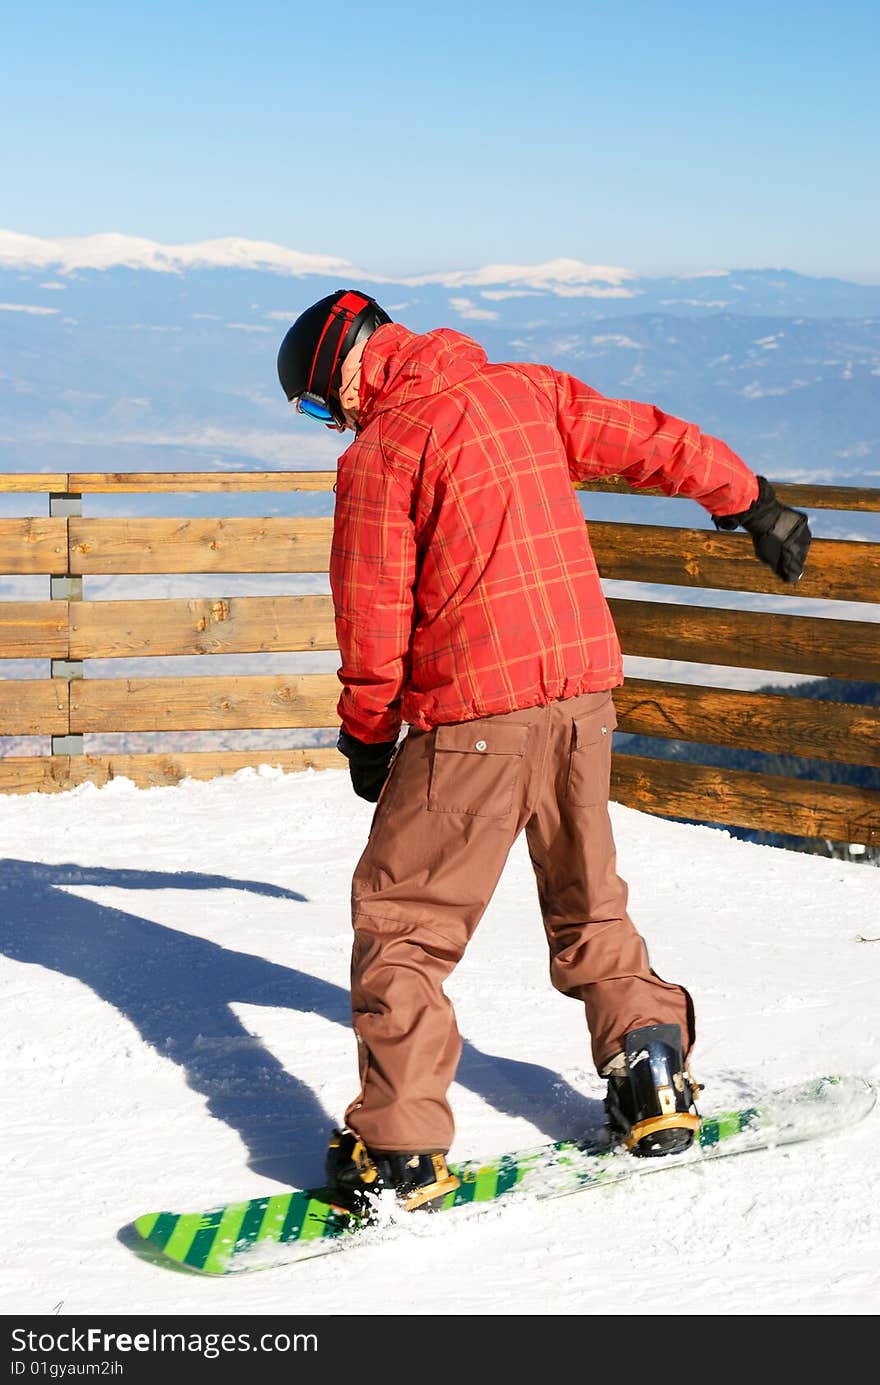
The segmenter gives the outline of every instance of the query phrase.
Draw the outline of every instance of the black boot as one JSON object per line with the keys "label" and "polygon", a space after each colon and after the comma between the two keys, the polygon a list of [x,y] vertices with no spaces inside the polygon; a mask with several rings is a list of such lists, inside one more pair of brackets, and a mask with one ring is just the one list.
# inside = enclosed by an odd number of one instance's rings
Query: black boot
{"label": "black boot", "polygon": [[635,1155],[653,1157],[681,1153],[690,1146],[701,1124],[695,1102],[699,1089],[684,1067],[680,1027],[676,1025],[651,1025],[626,1033],[624,1052],[603,1069],[608,1078],[608,1090],[605,1100],[606,1112],[612,1133],[622,1138],[627,1148]]}
{"label": "black boot", "polygon": [[369,1214],[371,1198],[389,1188],[394,1189],[399,1205],[410,1212],[421,1207],[432,1211],[447,1194],[458,1188],[460,1180],[449,1170],[444,1153],[386,1152],[369,1150],[354,1132],[334,1130],[329,1143],[326,1164],[327,1185],[343,1205],[363,1215]]}

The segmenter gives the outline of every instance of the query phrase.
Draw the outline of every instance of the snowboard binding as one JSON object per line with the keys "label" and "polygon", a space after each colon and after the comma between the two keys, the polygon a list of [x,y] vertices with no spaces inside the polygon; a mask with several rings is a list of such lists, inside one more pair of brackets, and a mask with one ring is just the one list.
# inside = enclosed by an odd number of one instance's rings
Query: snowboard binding
{"label": "snowboard binding", "polygon": [[628,1150],[638,1157],[656,1157],[681,1153],[690,1146],[700,1128],[701,1120],[695,1102],[700,1090],[684,1067],[680,1027],[676,1025],[652,1025],[630,1031],[625,1035],[623,1052],[607,1066],[608,1088],[605,1103],[609,1127],[613,1135],[620,1137]]}
{"label": "snowboard binding", "polygon": [[345,1208],[362,1216],[369,1216],[374,1197],[388,1189],[392,1189],[400,1206],[407,1211],[421,1209],[434,1210],[447,1194],[458,1188],[460,1180],[449,1170],[444,1153],[370,1152],[355,1133],[335,1129],[329,1143],[326,1164],[328,1190]]}

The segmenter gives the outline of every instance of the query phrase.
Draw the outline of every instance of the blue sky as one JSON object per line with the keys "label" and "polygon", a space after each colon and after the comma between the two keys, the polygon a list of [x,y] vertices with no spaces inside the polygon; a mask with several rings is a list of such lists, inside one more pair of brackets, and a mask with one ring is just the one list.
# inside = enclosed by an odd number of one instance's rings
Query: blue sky
{"label": "blue sky", "polygon": [[113,230],[173,243],[236,235],[339,256],[380,274],[463,268],[495,261],[532,263],[563,256],[655,274],[756,265],[880,281],[880,99],[876,75],[880,46],[880,6],[874,1],[766,3],[550,3],[375,0],[375,4],[224,3],[3,0],[0,104],[0,228],[49,237]]}

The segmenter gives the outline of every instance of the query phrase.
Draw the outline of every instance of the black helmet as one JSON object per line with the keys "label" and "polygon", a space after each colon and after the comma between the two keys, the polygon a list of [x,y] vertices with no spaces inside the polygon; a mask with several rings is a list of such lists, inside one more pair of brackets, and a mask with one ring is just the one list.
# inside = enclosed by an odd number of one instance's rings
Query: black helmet
{"label": "black helmet", "polygon": [[344,427],[338,396],[342,360],[353,347],[391,319],[373,298],[356,290],[340,289],[318,301],[300,315],[288,331],[281,345],[277,360],[279,380],[288,400],[292,401],[306,394],[323,403],[338,427]]}

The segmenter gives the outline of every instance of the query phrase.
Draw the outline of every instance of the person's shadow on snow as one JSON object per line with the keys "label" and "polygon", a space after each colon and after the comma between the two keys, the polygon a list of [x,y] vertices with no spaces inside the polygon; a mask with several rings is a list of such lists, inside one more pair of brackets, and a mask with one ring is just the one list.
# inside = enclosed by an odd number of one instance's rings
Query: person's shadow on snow
{"label": "person's shadow on snow", "polygon": [[[129,1019],[152,1049],[183,1067],[189,1086],[205,1098],[209,1112],[241,1135],[251,1168],[288,1186],[309,1187],[322,1182],[324,1152],[332,1120],[311,1088],[285,1067],[236,1017],[232,1004],[278,1007],[316,1014],[351,1031],[349,991],[335,984],[251,954],[235,951],[122,910],[71,894],[66,887],[99,886],[134,889],[237,890],[303,903],[305,896],[273,884],[188,872],[152,872],[0,859],[0,948],[13,960],[36,964],[80,980]],[[536,1064],[485,1054],[465,1040],[456,1080],[502,1112],[528,1120],[552,1140],[573,1136],[600,1123],[602,1105],[583,1096],[558,1075]],[[156,1111],[155,1139],[161,1143],[167,1115]],[[356,1081],[354,1040],[352,1044],[352,1079]]]}

